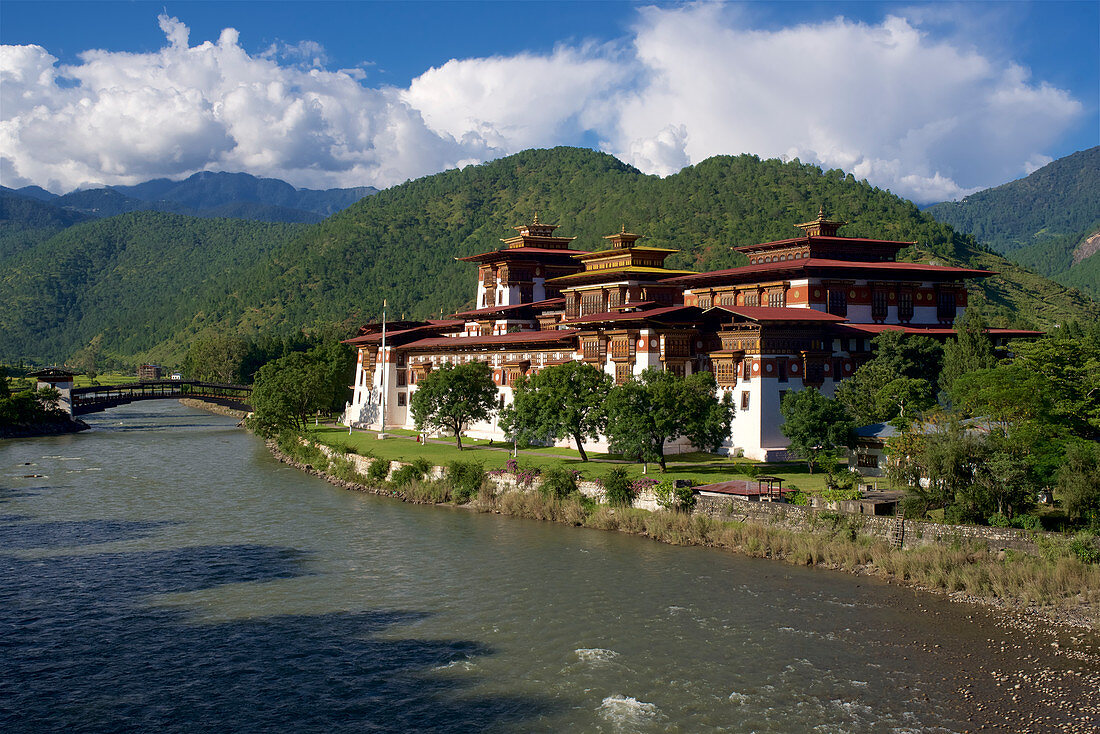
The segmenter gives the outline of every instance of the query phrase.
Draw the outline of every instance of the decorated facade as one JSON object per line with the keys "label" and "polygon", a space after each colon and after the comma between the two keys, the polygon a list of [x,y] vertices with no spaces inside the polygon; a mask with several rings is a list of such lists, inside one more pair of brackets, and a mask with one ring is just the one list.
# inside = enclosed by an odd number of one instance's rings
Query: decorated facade
{"label": "decorated facade", "polygon": [[[606,237],[607,247],[593,252],[571,249],[573,238],[554,236],[555,226],[534,222],[517,228],[519,235],[503,240],[504,247],[460,260],[478,264],[475,308],[436,320],[386,323],[384,349],[382,324],[367,324],[348,342],[358,349],[356,377],[344,422],[367,428],[414,428],[409,406],[418,381],[445,362],[487,361],[493,371],[501,407],[510,402],[515,379],[575,359],[602,369],[620,385],[650,366],[684,375],[699,371],[712,371],[722,392],[732,393],[737,411],[724,451],[762,460],[785,459],[787,442],[781,431],[780,400],[786,391],[812,386],[827,394],[871,356],[871,339],[886,328],[945,339],[955,334],[951,325],[967,306],[966,280],[991,276],[991,272],[957,267],[897,262],[898,250],[914,243],[839,236],[840,222],[827,219],[822,211],[816,220],[800,224],[801,237],[736,248],[750,259],[747,266],[701,273],[666,268],[665,259],[678,250],[639,245],[640,235],[622,230]],[[469,436],[505,439],[495,419],[468,427]],[[992,337],[1003,340],[1026,333],[993,329]],[[606,450],[600,440],[591,449]]]}

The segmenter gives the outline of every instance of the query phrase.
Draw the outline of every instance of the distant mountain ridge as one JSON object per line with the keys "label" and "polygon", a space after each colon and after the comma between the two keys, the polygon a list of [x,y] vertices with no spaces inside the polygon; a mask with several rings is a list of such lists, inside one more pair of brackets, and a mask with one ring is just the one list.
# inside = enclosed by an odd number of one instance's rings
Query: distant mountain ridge
{"label": "distant mountain ridge", "polygon": [[1100,232],[1100,145],[1056,160],[1022,179],[972,194],[957,202],[944,202],[928,207],[925,211],[936,219],[973,236],[981,243],[1021,264],[1068,286],[1078,288],[1100,299],[1100,259],[1097,255],[1096,235]]}
{"label": "distant mountain ridge", "polygon": [[282,180],[258,177],[245,173],[199,172],[181,181],[155,179],[131,186],[113,186],[80,190],[58,196],[34,185],[15,190],[4,188],[4,192],[40,201],[68,210],[99,218],[137,211],[156,211],[208,218],[227,217],[273,222],[302,223],[318,222],[364,197],[377,193],[377,189],[369,186],[323,190],[299,189]]}

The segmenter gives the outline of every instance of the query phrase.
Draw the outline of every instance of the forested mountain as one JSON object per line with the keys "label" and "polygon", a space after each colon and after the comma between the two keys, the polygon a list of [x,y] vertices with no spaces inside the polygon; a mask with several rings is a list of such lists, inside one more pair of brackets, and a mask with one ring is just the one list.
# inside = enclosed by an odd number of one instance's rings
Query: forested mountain
{"label": "forested mountain", "polygon": [[0,262],[9,257],[32,247],[71,226],[89,220],[90,216],[77,212],[61,209],[37,198],[29,198],[4,187],[0,187]]}
{"label": "forested mountain", "polygon": [[973,194],[957,202],[942,202],[925,210],[938,220],[972,235],[980,242],[1022,264],[1057,281],[1086,291],[1095,298],[1100,296],[1100,257],[1095,257],[1097,247],[1088,243],[1089,237],[1100,231],[1100,145],[1057,160],[1019,180]]}
{"label": "forested mountain", "polygon": [[235,287],[265,254],[291,240],[301,229],[301,225],[269,224],[236,220],[209,220],[152,212],[138,212],[77,225],[0,264],[0,362],[24,358],[39,362],[64,360],[99,334],[108,351],[130,357],[172,340],[195,318],[217,320],[234,298]]}
{"label": "forested mountain", "polygon": [[647,235],[644,243],[681,249],[668,265],[700,270],[733,266],[746,261],[729,247],[798,235],[792,224],[812,219],[822,203],[830,216],[850,221],[842,233],[919,242],[902,253],[908,259],[971,264],[1003,273],[974,286],[987,300],[986,308],[996,320],[1041,325],[1069,319],[1100,320],[1100,305],[1020,268],[919,211],[913,204],[838,171],[747,156],[718,156],[663,179],[646,175],[612,157],[586,149],[537,150],[408,182],[364,199],[319,224],[293,230],[242,222],[214,222],[154,213],[128,215],[73,228],[0,266],[0,360],[23,356],[62,360],[102,332],[104,349],[172,363],[197,333],[289,333],[323,324],[354,324],[379,315],[384,297],[389,300],[390,316],[423,317],[456,310],[473,302],[475,269],[453,258],[492,249],[537,210],[542,220],[560,224],[559,234],[578,237],[575,247],[592,250],[605,246],[601,236],[626,228]]}

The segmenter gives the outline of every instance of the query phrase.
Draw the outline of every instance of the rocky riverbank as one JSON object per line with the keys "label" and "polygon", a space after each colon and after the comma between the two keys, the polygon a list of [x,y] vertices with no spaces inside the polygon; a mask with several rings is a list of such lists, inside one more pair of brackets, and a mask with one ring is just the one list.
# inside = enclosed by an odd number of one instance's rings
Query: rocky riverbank
{"label": "rocky riverbank", "polygon": [[0,426],[0,439],[20,438],[59,435],[81,432],[90,429],[89,425],[82,420],[66,417],[66,418],[31,424],[21,424],[9,426]]}
{"label": "rocky riverbank", "polygon": [[215,414],[234,418],[243,419],[248,416],[248,412],[223,406],[218,404],[190,398],[179,398],[180,404]]}

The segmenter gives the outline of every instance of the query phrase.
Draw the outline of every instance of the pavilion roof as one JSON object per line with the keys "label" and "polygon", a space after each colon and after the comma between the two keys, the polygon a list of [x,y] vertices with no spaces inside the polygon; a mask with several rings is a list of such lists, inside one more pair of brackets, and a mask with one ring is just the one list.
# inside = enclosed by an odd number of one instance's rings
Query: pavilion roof
{"label": "pavilion roof", "polygon": [[410,349],[482,347],[488,346],[522,344],[544,345],[556,342],[571,342],[576,330],[572,329],[524,331],[496,335],[426,338],[406,344],[403,348]]}
{"label": "pavilion roof", "polygon": [[727,269],[686,275],[666,280],[665,284],[692,288],[738,281],[751,281],[764,274],[797,273],[804,275],[834,273],[840,271],[876,276],[894,275],[933,280],[953,280],[967,278],[995,276],[996,272],[977,269],[919,263],[849,261],[818,258],[804,258],[793,260],[753,264]]}
{"label": "pavilion roof", "polygon": [[554,298],[535,302],[516,304],[505,306],[484,307],[479,309],[457,312],[451,316],[470,318],[470,317],[487,316],[495,314],[509,314],[528,309],[535,311],[542,311],[564,306],[565,298]]}

